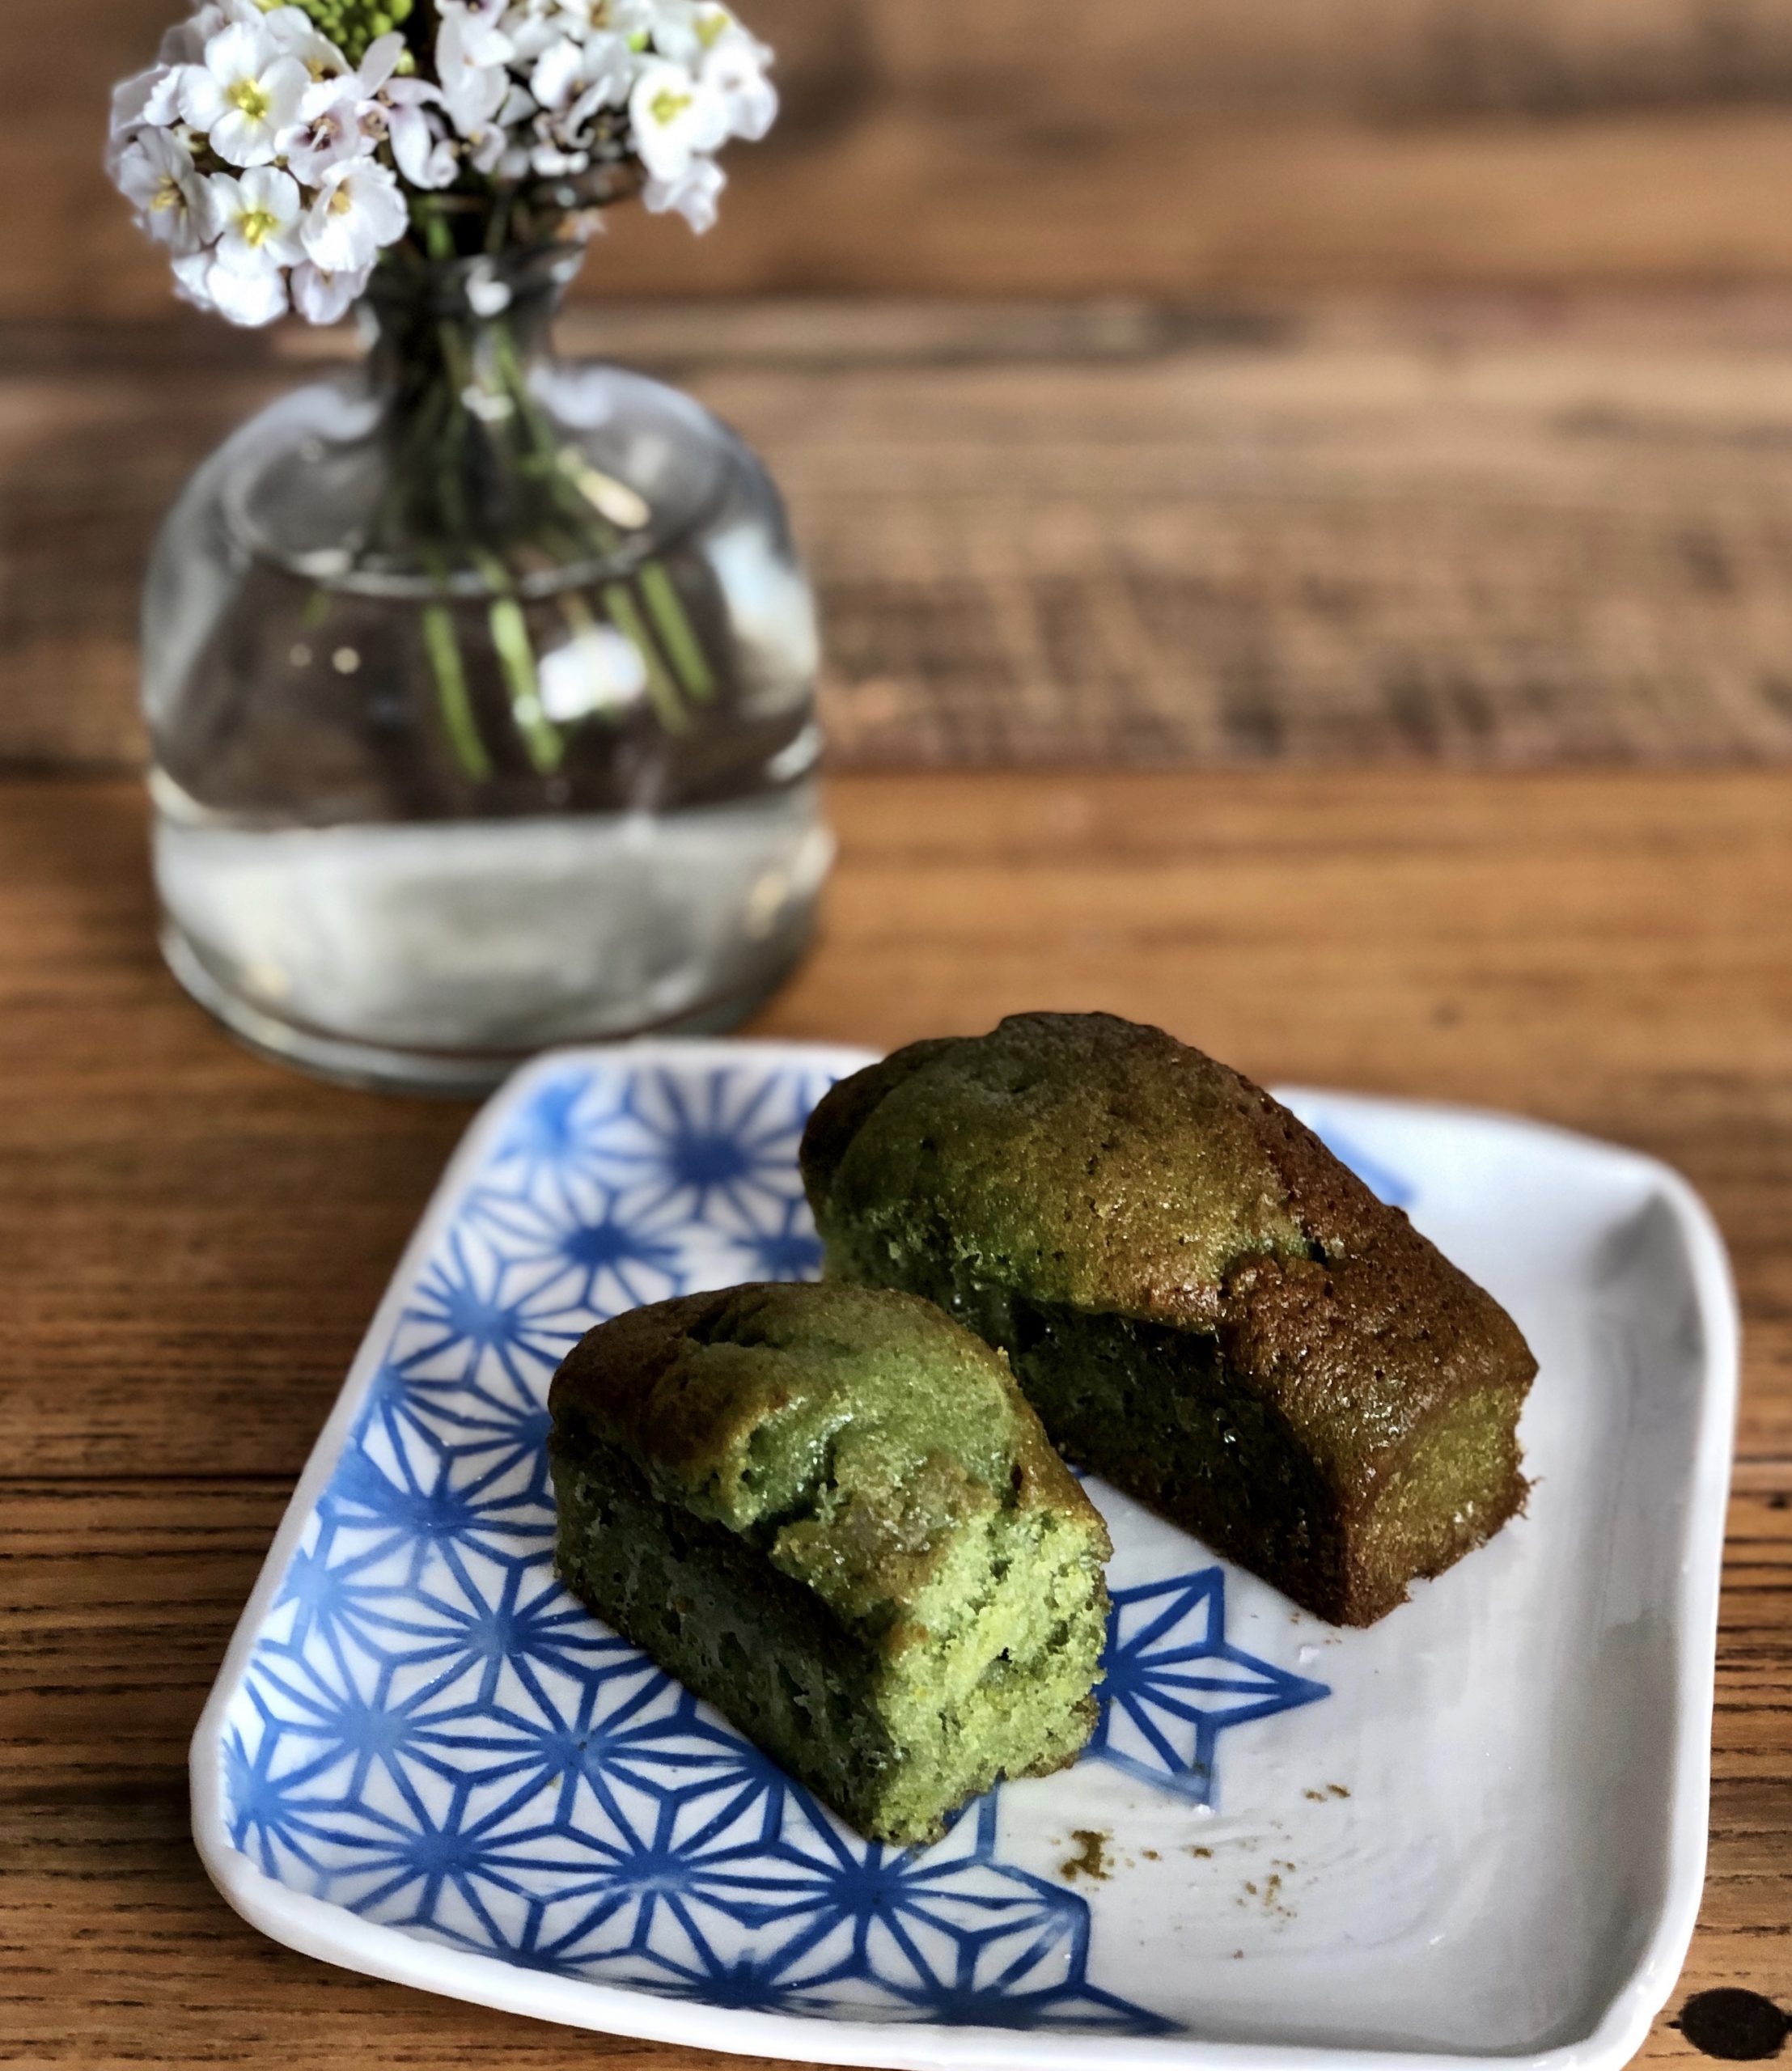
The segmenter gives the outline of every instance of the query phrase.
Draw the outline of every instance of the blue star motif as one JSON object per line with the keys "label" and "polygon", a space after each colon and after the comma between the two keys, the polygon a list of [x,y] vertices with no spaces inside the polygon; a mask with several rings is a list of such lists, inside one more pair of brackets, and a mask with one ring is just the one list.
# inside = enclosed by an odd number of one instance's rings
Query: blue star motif
{"label": "blue star motif", "polygon": [[795,1154],[808,1114],[825,1087],[821,1082],[753,1074],[743,1069],[717,1070],[695,1084],[669,1071],[640,1072],[631,1083],[625,1113],[607,1135],[599,1157],[605,1175],[647,1205],[675,1205],[688,1221],[703,1226],[722,1216],[725,1229],[756,1228],[769,1220],[775,1226],[789,1205],[803,1198]]}
{"label": "blue star motif", "polygon": [[823,1260],[822,1248],[806,1200],[788,1201],[758,1225],[749,1225],[727,1236],[738,1258],[739,1275],[743,1279],[774,1281],[811,1281],[820,1278]]}
{"label": "blue star motif", "polygon": [[577,1069],[557,1075],[535,1091],[507,1127],[493,1157],[487,1176],[489,1183],[525,1194],[544,1177],[589,1171],[598,1149],[621,1110],[626,1096],[625,1081],[596,1079],[589,1071]]}
{"label": "blue star motif", "polygon": [[1101,1717],[1085,1757],[1100,1760],[1195,1803],[1213,1803],[1218,1739],[1223,1730],[1319,1700],[1330,1694],[1327,1686],[1296,1675],[1227,1642],[1225,1637],[1225,1569],[1214,1567],[1114,1593],[1099,1698]]}
{"label": "blue star motif", "polygon": [[[569,1063],[523,1096],[448,1217],[366,1387],[354,1427],[284,1575],[231,1708],[223,1743],[227,1823],[234,1844],[273,1878],[392,1929],[525,1967],[739,2010],[1117,2035],[1163,2034],[1174,2024],[1103,1988],[1099,1927],[1082,1895],[1006,1859],[1002,1788],[966,1809],[934,1848],[904,1853],[856,1836],[733,1729],[573,1601],[555,1578],[545,1394],[559,1357],[591,1324],[631,1306],[732,1278],[812,1278],[820,1256],[796,1170],[797,1143],[824,1078],[744,1055],[727,1065]],[[1180,1798],[1210,1798],[1221,1732],[1322,1697],[1325,1691],[1225,1641],[1223,1571],[1214,1566],[1116,1595],[1099,1725],[1089,1752]]]}
{"label": "blue star motif", "polygon": [[464,1221],[496,1258],[532,1284],[536,1303],[550,1300],[578,1317],[599,1319],[686,1291],[684,1221],[673,1211],[625,1209],[616,1189],[575,1171],[548,1175],[524,1196],[490,1188],[474,1196]]}

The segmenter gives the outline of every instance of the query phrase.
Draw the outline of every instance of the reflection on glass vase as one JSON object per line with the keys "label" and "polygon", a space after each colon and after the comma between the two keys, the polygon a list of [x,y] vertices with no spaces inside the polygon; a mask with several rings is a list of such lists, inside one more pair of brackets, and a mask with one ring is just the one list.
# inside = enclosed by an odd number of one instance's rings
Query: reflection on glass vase
{"label": "reflection on glass vase", "polygon": [[155,862],[167,959],[188,990],[251,1044],[316,1070],[362,1082],[461,1091],[488,1085],[544,1044],[733,1025],[773,989],[803,951],[832,850],[817,800],[814,608],[776,490],[752,452],[704,409],[663,385],[612,366],[558,363],[545,349],[554,307],[580,254],[559,247],[497,258],[382,269],[363,314],[374,337],[367,371],[290,394],[242,429],[198,471],[169,516],[153,558],[146,608],[146,705],[153,744]]}

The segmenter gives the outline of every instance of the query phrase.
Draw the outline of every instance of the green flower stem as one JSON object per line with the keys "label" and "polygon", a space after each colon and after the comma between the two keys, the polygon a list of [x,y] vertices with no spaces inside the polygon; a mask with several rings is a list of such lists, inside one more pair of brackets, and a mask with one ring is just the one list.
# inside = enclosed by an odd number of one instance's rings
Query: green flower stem
{"label": "green flower stem", "polygon": [[[613,553],[619,540],[616,531],[602,519],[568,470],[552,427],[531,392],[510,330],[500,325],[494,335],[494,353],[506,389],[534,449],[533,468],[601,558]],[[716,678],[671,578],[661,563],[650,560],[634,577],[649,617],[684,692],[696,702],[708,703],[716,694]]]}
{"label": "green flower stem", "polygon": [[536,658],[523,611],[511,587],[509,573],[495,555],[482,551],[477,558],[491,585],[509,593],[495,597],[488,608],[488,620],[494,648],[510,691],[513,713],[530,760],[539,774],[551,774],[561,766],[565,756],[564,739],[541,703]]}
{"label": "green flower stem", "polygon": [[708,660],[695,634],[671,576],[661,562],[650,561],[641,568],[637,579],[650,619],[687,693],[698,702],[707,703],[716,695],[716,681]]}
{"label": "green flower stem", "polygon": [[439,209],[426,202],[422,210],[423,231],[430,256],[438,261],[451,261],[457,256],[457,252],[453,231]]}
{"label": "green flower stem", "polygon": [[422,614],[422,636],[436,681],[444,727],[462,773],[477,781],[490,779],[494,769],[478,730],[468,689],[462,654],[451,610],[442,604],[426,605]]}
{"label": "green flower stem", "polygon": [[605,584],[601,594],[611,620],[635,648],[646,671],[649,697],[661,722],[669,733],[680,734],[688,731],[690,722],[679,697],[678,688],[652,639],[633,594],[621,581]]}
{"label": "green flower stem", "polygon": [[[697,708],[718,696],[720,680],[669,570],[658,560],[617,569],[579,591],[568,579],[581,560],[612,565],[630,536],[595,503],[581,480],[584,456],[563,439],[532,384],[513,317],[484,320],[432,307],[426,278],[413,306],[401,294],[387,309],[379,373],[390,393],[384,425],[389,453],[388,489],[366,536],[373,556],[400,571],[426,570],[430,585],[417,603],[419,639],[432,675],[444,740],[462,773],[474,782],[492,780],[507,760],[474,697],[479,650],[466,640],[456,599],[478,576],[465,600],[482,610],[518,745],[538,776],[554,773],[566,763],[569,739],[543,705],[540,663],[522,586],[541,580],[573,640],[590,639],[599,608],[639,655],[650,707],[668,735],[688,734]],[[416,202],[418,240],[434,259],[452,258],[464,222],[447,198]]]}

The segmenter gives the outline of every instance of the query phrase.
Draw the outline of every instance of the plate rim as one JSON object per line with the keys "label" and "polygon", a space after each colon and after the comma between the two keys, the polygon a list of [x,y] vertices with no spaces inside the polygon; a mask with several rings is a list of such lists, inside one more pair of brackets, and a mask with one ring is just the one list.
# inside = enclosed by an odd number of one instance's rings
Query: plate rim
{"label": "plate rim", "polygon": [[269,1938],[333,1965],[452,1998],[594,2031],[738,2054],[910,2071],[1371,2071],[1395,2060],[1407,2071],[1454,2071],[1466,2064],[1496,2062],[1526,2071],[1613,2071],[1639,2049],[1682,1971],[1702,1899],[1707,1851],[1719,1595],[1739,1388],[1740,1317],[1730,1260],[1714,1216],[1688,1180],[1650,1154],[1549,1124],[1486,1109],[1296,1085],[1273,1089],[1290,1105],[1404,1116],[1547,1139],[1553,1148],[1645,1181],[1670,1209],[1688,1257],[1703,1336],[1697,1442],[1688,1462],[1686,1539],[1674,1608],[1677,1649],[1674,1754],[1663,1893],[1650,1935],[1626,1978],[1585,2035],[1532,2052],[1423,2050],[1174,2036],[1133,2037],[832,2018],[730,2009],[528,1969],[411,1936],[269,1878],[230,1841],[222,1812],[225,1715],[310,1517],[333,1476],[413,1285],[496,1136],[534,1086],[571,1066],[782,1060],[812,1069],[856,1071],[881,1054],[858,1046],[795,1040],[667,1038],[553,1049],[529,1061],[489,1098],[464,1131],[398,1260],[299,1480],[236,1624],[189,1744],[189,1770],[193,1838],[207,1875],[232,1909]]}

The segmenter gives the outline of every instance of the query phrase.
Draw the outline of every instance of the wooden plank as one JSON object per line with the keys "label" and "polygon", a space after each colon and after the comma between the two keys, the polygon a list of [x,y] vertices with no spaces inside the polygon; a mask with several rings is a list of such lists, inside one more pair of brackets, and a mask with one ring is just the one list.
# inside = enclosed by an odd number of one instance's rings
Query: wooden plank
{"label": "wooden plank", "polygon": [[[320,2071],[400,2061],[419,2068],[464,2065],[470,2052],[510,2071],[590,2063],[686,2071],[740,2060],[563,2032],[329,1971],[256,1937],[210,1891],[188,1839],[184,1767],[186,1740],[285,1493],[260,1482],[11,1485],[0,1518],[0,1612],[10,1638],[0,1668],[0,1741],[9,1754],[0,1796],[0,2043],[27,2064],[262,2063],[284,2049]],[[1733,1504],[1720,1665],[1710,1867],[1700,1933],[1675,2001],[1716,1984],[1778,1989],[1777,1955],[1792,1899],[1792,1505],[1783,1497],[1742,1496]],[[1665,2021],[1658,2026],[1644,2062],[1692,2054]]]}
{"label": "wooden plank", "polygon": [[[760,445],[786,487],[821,592],[828,638],[825,709],[837,767],[966,764],[1784,760],[1792,748],[1792,528],[1782,476],[1792,427],[1792,293],[1677,299],[1403,298],[1198,311],[1130,302],[1083,307],[749,304],[724,320],[692,306],[635,307],[569,325],[570,349],[613,349],[685,382]],[[112,332],[28,330],[0,336],[0,764],[119,767],[139,756],[135,642],[140,572],[155,523],[184,476],[235,421],[341,343],[240,341],[197,320],[123,346]]]}
{"label": "wooden plank", "polygon": [[[787,117],[769,144],[737,153],[725,231],[704,242],[632,215],[607,251],[604,277],[620,292],[812,290],[1043,294],[1126,289],[1157,294],[1290,283],[1743,277],[1792,270],[1792,226],[1760,199],[1783,188],[1792,165],[1792,18],[1776,0],[1320,0],[1138,1],[1103,10],[1065,0],[1000,0],[969,11],[941,0],[761,0],[749,12],[782,52]],[[178,0],[9,0],[10,34],[0,54],[0,185],[32,201],[14,215],[0,286],[0,317],[154,315],[168,306],[167,272],[103,182],[97,160],[106,88],[149,60]]]}

